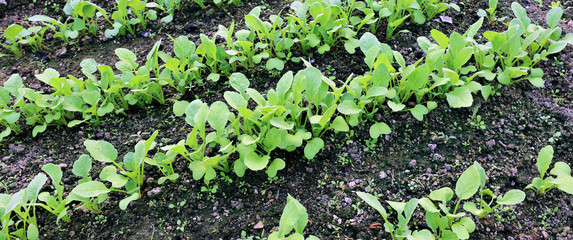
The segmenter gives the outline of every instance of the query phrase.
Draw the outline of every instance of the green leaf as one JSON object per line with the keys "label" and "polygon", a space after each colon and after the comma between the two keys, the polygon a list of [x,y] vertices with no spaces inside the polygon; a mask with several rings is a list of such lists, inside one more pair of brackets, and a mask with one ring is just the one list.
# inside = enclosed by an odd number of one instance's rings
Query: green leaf
{"label": "green leaf", "polygon": [[74,162],[72,172],[74,175],[85,178],[87,177],[91,169],[92,165],[92,161],[89,155],[83,154],[79,159]]}
{"label": "green leaf", "polygon": [[244,74],[240,73],[233,73],[229,78],[230,85],[236,90],[240,93],[243,94],[250,85],[250,83],[249,81]]}
{"label": "green leaf", "polygon": [[528,27],[530,23],[530,19],[527,17],[527,13],[525,9],[520,4],[516,2],[512,2],[511,6],[512,10],[517,18],[521,21],[523,27],[526,28]]}
{"label": "green leaf", "polygon": [[446,49],[448,47],[450,39],[449,41],[449,39],[445,34],[437,30],[433,29],[431,31],[431,35],[433,39],[437,42],[442,49]]}
{"label": "green leaf", "polygon": [[0,135],[0,141],[4,140],[2,139],[10,135],[11,133],[11,129],[9,128],[7,128],[1,132]]}
{"label": "green leaf", "polygon": [[358,190],[357,195],[369,205],[378,211],[382,216],[385,220],[387,218],[387,214],[384,207],[381,204],[376,197],[368,193],[360,192]]}
{"label": "green leaf", "polygon": [[275,117],[270,120],[271,125],[280,129],[290,130],[293,129],[294,125],[294,123],[287,123],[284,119],[284,118]]}
{"label": "green leaf", "polygon": [[118,155],[118,153],[116,149],[115,149],[113,145],[105,141],[103,141],[85,140],[84,145],[92,157],[97,160],[103,162],[114,162]]}
{"label": "green leaf", "polygon": [[543,148],[539,151],[536,165],[541,175],[541,178],[544,178],[546,171],[548,170],[552,160],[554,151],[552,145],[551,147],[550,145]]}
{"label": "green leaf", "polygon": [[6,39],[12,40],[15,39],[18,34],[22,31],[23,31],[24,27],[20,25],[16,24],[12,24],[4,31],[4,35]]}
{"label": "green leaf", "polygon": [[344,132],[349,131],[349,127],[345,120],[342,116],[337,116],[330,125],[329,128],[330,129],[335,129],[333,130]]}
{"label": "green leaf", "polygon": [[13,96],[17,96],[18,94],[18,89],[23,88],[23,81],[21,77],[17,74],[14,74],[10,76],[10,78],[5,82],[4,83],[4,89],[8,90]]}
{"label": "green leaf", "polygon": [[109,177],[113,175],[117,174],[117,169],[115,166],[107,165],[109,166],[105,166],[101,171],[99,175],[100,180],[105,181],[109,181],[108,178]]}
{"label": "green leaf", "polygon": [[181,116],[186,113],[185,112],[188,106],[189,106],[189,102],[185,101],[175,101],[175,102],[173,106],[173,111],[176,116]]}
{"label": "green leaf", "polygon": [[447,100],[450,106],[454,108],[469,107],[473,104],[473,99],[470,91],[465,87],[459,87],[448,93],[446,93]]}
{"label": "green leaf", "polygon": [[256,171],[264,169],[267,165],[270,159],[270,156],[266,155],[262,156],[259,156],[256,152],[252,151],[245,156],[244,160],[244,164],[250,169]]}
{"label": "green leaf", "polygon": [[272,163],[271,163],[266,171],[268,177],[275,177],[278,171],[284,169],[286,165],[283,159],[277,158],[278,159],[274,159]]}
{"label": "green leaf", "polygon": [[31,240],[35,240],[38,239],[39,235],[39,232],[37,226],[33,224],[29,224],[28,227],[26,234],[27,239]]}
{"label": "green leaf", "polygon": [[52,163],[51,163],[44,165],[42,168],[42,170],[48,174],[52,180],[54,185],[59,185],[63,176],[61,168],[59,166]]}
{"label": "green leaf", "polygon": [[309,159],[313,159],[318,152],[324,147],[324,141],[320,138],[315,138],[309,141],[308,141],[304,149],[304,153],[306,158]]}
{"label": "green leaf", "polygon": [[137,68],[138,66],[137,62],[136,64],[137,58],[137,57],[134,53],[127,49],[123,48],[117,48],[116,50],[115,48],[115,53],[119,58],[121,60],[126,63],[130,66],[132,70]]}
{"label": "green leaf", "polygon": [[425,115],[429,112],[428,109],[424,106],[420,104],[417,104],[414,108],[410,109],[411,114],[419,121],[422,121],[424,116]]}
{"label": "green leaf", "polygon": [[571,176],[571,168],[565,163],[560,161],[555,163],[553,168],[550,173],[553,175],[560,177],[561,176]]}
{"label": "green leaf", "polygon": [[234,92],[227,91],[224,93],[224,97],[226,101],[229,105],[230,106],[235,109],[244,108],[246,108],[248,105],[247,99],[246,101],[245,98],[238,93]]}
{"label": "green leaf", "polygon": [[367,32],[363,34],[359,41],[360,41],[360,48],[363,53],[365,53],[373,47],[378,47],[376,48],[380,49],[381,44],[376,37],[376,36],[369,32]]}
{"label": "green leaf", "polygon": [[97,115],[99,116],[103,116],[113,111],[114,109],[114,105],[110,102],[104,101],[104,104],[97,109]]}
{"label": "green leaf", "polygon": [[358,105],[357,107],[356,103],[352,100],[344,100],[337,108],[337,110],[341,113],[347,115],[357,114],[363,111],[362,110]]}
{"label": "green leaf", "polygon": [[302,234],[308,222],[308,215],[306,210],[302,204],[295,199],[289,194],[287,198],[287,203],[281,215],[278,234],[281,236],[284,236],[289,233],[294,229],[296,233]]}
{"label": "green leaf", "polygon": [[370,127],[369,132],[371,138],[376,139],[382,134],[384,134],[386,135],[391,133],[391,130],[387,124],[382,122],[379,122],[374,124]]}
{"label": "green leaf", "polygon": [[513,205],[518,204],[524,201],[525,197],[526,196],[524,192],[520,190],[519,190],[514,189],[509,191],[501,197],[498,197],[496,201],[500,204],[507,205]]}
{"label": "green leaf", "polygon": [[552,29],[553,29],[558,25],[561,20],[562,14],[563,16],[563,11],[561,7],[554,7],[546,13],[546,22],[548,26]]}
{"label": "green leaf", "polygon": [[38,125],[33,128],[33,137],[36,137],[37,134],[45,131],[47,127],[47,124],[45,123],[42,125]]}
{"label": "green leaf", "polygon": [[275,69],[279,71],[282,71],[284,68],[284,61],[281,60],[277,58],[271,58],[267,61],[266,66],[266,68],[269,70]]}
{"label": "green leaf", "polygon": [[429,198],[435,201],[440,201],[444,204],[449,201],[453,198],[454,193],[450,188],[446,187],[430,192]]}
{"label": "green leaf", "polygon": [[207,120],[211,127],[215,129],[216,131],[221,132],[219,131],[224,131],[226,125],[228,121],[229,112],[228,107],[226,104],[220,101],[215,101],[210,107],[210,109]]}
{"label": "green leaf", "polygon": [[134,193],[128,197],[123,199],[119,202],[120,209],[122,210],[126,210],[130,202],[135,200],[139,199],[140,194],[136,192],[137,193]]}
{"label": "green leaf", "polygon": [[72,191],[72,193],[76,194],[82,197],[90,198],[92,197],[96,197],[102,194],[106,194],[110,192],[110,191],[103,183],[95,181],[91,181],[83,183],[77,185]]}
{"label": "green leaf", "polygon": [[277,94],[282,98],[284,98],[285,94],[290,90],[293,82],[293,73],[292,71],[288,71],[287,73],[283,75],[277,84],[276,89]]}
{"label": "green leaf", "polygon": [[458,197],[463,200],[468,199],[476,193],[480,186],[480,176],[478,171],[475,166],[471,165],[467,170],[465,170],[462,174],[456,183],[456,187],[455,192]]}
{"label": "green leaf", "polygon": [[401,103],[396,103],[393,101],[387,101],[387,105],[391,108],[393,112],[397,112],[403,110],[405,107],[405,105]]}
{"label": "green leaf", "polygon": [[464,225],[460,223],[454,223],[451,227],[452,231],[457,235],[459,239],[468,239],[469,237],[469,233]]}

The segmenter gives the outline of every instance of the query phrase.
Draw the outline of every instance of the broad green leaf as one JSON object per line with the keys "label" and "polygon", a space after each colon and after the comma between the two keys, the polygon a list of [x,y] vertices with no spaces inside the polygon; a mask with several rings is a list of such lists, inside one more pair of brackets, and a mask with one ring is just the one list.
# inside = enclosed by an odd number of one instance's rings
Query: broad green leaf
{"label": "broad green leaf", "polygon": [[470,91],[465,87],[459,87],[448,93],[446,93],[447,100],[450,106],[454,108],[469,107],[473,104],[473,99]]}
{"label": "broad green leaf", "polygon": [[229,78],[229,82],[232,87],[240,93],[243,94],[250,85],[250,83],[249,81],[244,74],[240,73],[233,73]]}
{"label": "broad green leaf", "polygon": [[10,78],[5,82],[4,83],[4,89],[8,90],[13,96],[17,96],[18,94],[18,89],[23,88],[23,81],[21,77],[17,74],[14,74],[10,76]]}
{"label": "broad green leaf", "polygon": [[344,132],[349,131],[349,127],[345,120],[342,116],[337,116],[330,125],[329,128],[330,129],[335,129],[333,130]]}
{"label": "broad green leaf", "polygon": [[29,224],[27,229],[26,234],[27,239],[32,240],[34,240],[38,239],[39,235],[39,231],[36,225],[34,224]]}
{"label": "broad green leaf", "polygon": [[145,142],[142,140],[135,145],[135,150],[132,154],[131,152],[125,155],[123,159],[124,166],[126,170],[134,172],[135,171],[139,170],[139,168],[143,162],[146,155]]}
{"label": "broad green leaf", "polygon": [[276,89],[277,94],[282,98],[284,98],[285,94],[290,90],[293,82],[293,75],[292,71],[289,71],[283,75],[277,84]]}
{"label": "broad green leaf", "polygon": [[420,104],[417,104],[414,108],[410,109],[411,114],[419,121],[422,121],[424,116],[425,115],[429,112],[428,109],[424,106]]}
{"label": "broad green leaf", "polygon": [[387,124],[382,122],[379,122],[372,125],[369,130],[370,137],[374,139],[378,138],[380,135],[384,134],[386,135],[391,133],[391,129],[390,128]]}
{"label": "broad green leaf", "polygon": [[270,159],[270,156],[266,155],[262,156],[258,155],[256,152],[252,151],[245,156],[244,160],[244,164],[250,169],[256,171],[264,169],[267,165]]}
{"label": "broad green leaf", "polygon": [[292,123],[286,122],[284,118],[275,117],[270,120],[271,125],[280,129],[290,130],[293,129],[294,125],[294,123]]}
{"label": "broad green leaf", "polygon": [[233,108],[238,110],[240,108],[246,108],[248,104],[247,100],[245,100],[245,98],[238,93],[234,92],[227,91],[224,93],[224,97],[227,103]]}
{"label": "broad green leaf", "polygon": [[33,137],[36,137],[38,133],[44,132],[47,128],[47,124],[45,123],[42,125],[38,125],[33,128]]}
{"label": "broad green leaf", "polygon": [[228,121],[229,112],[228,108],[226,104],[220,101],[216,101],[218,102],[215,102],[211,105],[207,120],[209,123],[211,127],[218,131],[223,131]]}
{"label": "broad green leaf", "polygon": [[108,181],[108,177],[109,177],[113,175],[117,174],[117,169],[115,166],[107,165],[109,166],[105,166],[101,171],[99,175],[100,180],[104,181]]}
{"label": "broad green leaf", "polygon": [[11,40],[15,39],[19,33],[23,31],[24,29],[24,27],[20,25],[16,24],[13,24],[4,30],[4,35],[6,39]]}
{"label": "broad green leaf", "polygon": [[523,202],[526,196],[524,192],[520,190],[513,189],[504,194],[502,197],[498,197],[496,201],[500,204],[507,205],[514,205]]}
{"label": "broad green leaf", "polygon": [[119,58],[119,59],[128,64],[131,68],[132,69],[136,69],[138,66],[137,62],[136,64],[137,58],[137,57],[134,53],[127,49],[123,48],[117,48],[116,50],[115,48],[115,53]]}
{"label": "broad green leaf", "polygon": [[548,170],[552,160],[554,151],[552,146],[548,145],[540,150],[538,154],[537,163],[536,163],[538,170],[541,174],[541,178],[544,178],[546,171]]}
{"label": "broad green leaf", "polygon": [[458,197],[463,200],[468,199],[476,193],[480,186],[480,176],[478,170],[472,165],[466,170],[465,170],[457,181],[456,184],[455,192]]}
{"label": "broad green leaf", "polygon": [[118,153],[116,149],[115,149],[113,145],[105,141],[103,141],[85,140],[84,145],[92,157],[97,160],[103,162],[114,162],[118,155]]}
{"label": "broad green leaf", "polygon": [[279,71],[282,71],[284,68],[284,61],[281,60],[277,58],[271,58],[267,61],[266,66],[266,68],[269,70],[275,69]]}
{"label": "broad green leaf", "polygon": [[316,104],[320,103],[320,99],[325,96],[319,96],[320,91],[320,87],[322,83],[322,73],[317,69],[313,67],[307,67],[304,72],[305,72],[306,77],[305,92],[305,96]]}
{"label": "broad green leaf", "polygon": [[459,223],[454,223],[451,228],[453,232],[457,235],[459,239],[469,239],[469,233],[464,225],[458,222]]}
{"label": "broad green leaf", "polygon": [[442,49],[446,49],[448,47],[449,43],[449,38],[443,33],[437,30],[433,29],[431,31],[431,35],[433,39],[437,42]]}
{"label": "broad green leaf", "polygon": [[122,210],[126,210],[130,202],[135,200],[139,199],[140,194],[138,193],[133,193],[133,194],[126,198],[122,199],[119,203],[120,209]]}
{"label": "broad green leaf", "polygon": [[278,171],[284,169],[286,165],[283,159],[277,158],[278,159],[274,159],[266,171],[267,175],[272,178],[275,177]]}
{"label": "broad green leaf", "polygon": [[82,197],[90,198],[92,197],[96,197],[102,194],[106,194],[110,192],[110,191],[103,183],[95,181],[91,181],[83,183],[77,185],[72,191],[72,193],[76,194]]}
{"label": "broad green leaf", "polygon": [[447,202],[451,200],[454,194],[454,193],[450,188],[446,187],[430,192],[429,198],[435,201],[440,201],[445,204]]}
{"label": "broad green leaf", "polygon": [[[53,78],[59,78],[60,76],[59,72],[51,68],[47,68],[44,72],[40,74],[36,74],[35,77],[46,84],[50,85],[50,80]],[[87,61],[85,60],[81,62],[84,63],[82,62]]]}
{"label": "broad green leaf", "polygon": [[553,175],[558,176],[571,176],[571,169],[568,164],[565,163],[560,161],[555,163],[553,168],[550,173]]}
{"label": "broad green leaf", "polygon": [[281,215],[279,226],[279,230],[278,232],[280,236],[284,236],[289,233],[294,229],[296,233],[302,234],[308,222],[308,215],[306,209],[295,199],[289,194],[287,198],[287,203]]}
{"label": "broad green leaf", "polygon": [[357,195],[369,205],[378,211],[382,216],[385,220],[387,218],[387,214],[384,207],[381,204],[376,197],[368,193],[360,192],[358,190]]}
{"label": "broad green leaf", "polygon": [[512,2],[511,6],[512,10],[517,18],[521,21],[523,27],[524,26],[526,28],[528,27],[530,23],[530,19],[527,17],[527,13],[525,9],[520,4],[516,2]]}
{"label": "broad green leaf", "polygon": [[363,53],[365,53],[373,47],[377,47],[378,49],[382,48],[380,46],[381,44],[376,37],[376,36],[369,32],[365,32],[360,39],[360,48]]}
{"label": "broad green leaf", "polygon": [[563,11],[561,7],[554,7],[546,13],[546,22],[548,26],[552,29],[553,29],[558,25],[561,20],[562,14],[563,16]]}
{"label": "broad green leaf", "polygon": [[189,106],[189,102],[185,101],[175,101],[175,102],[173,106],[173,111],[176,116],[181,116],[186,113],[185,112],[188,106]]}
{"label": "broad green leaf", "polygon": [[359,105],[358,107],[356,104],[353,100],[346,100],[339,104],[337,108],[339,112],[346,115],[357,114],[363,111],[362,110]]}
{"label": "broad green leaf", "polygon": [[10,135],[11,133],[11,129],[9,128],[7,128],[1,132],[0,135],[0,141],[4,140],[2,139]]}
{"label": "broad green leaf", "polygon": [[62,179],[63,174],[61,169],[59,166],[52,163],[51,163],[44,165],[42,168],[42,170],[48,174],[52,180],[54,185],[58,184],[59,185]]}
{"label": "broad green leaf", "polygon": [[397,112],[403,110],[405,107],[405,105],[401,103],[396,103],[393,101],[387,101],[387,105],[391,108],[393,112]]}
{"label": "broad green leaf", "polygon": [[83,154],[79,159],[74,162],[72,172],[74,175],[85,178],[87,177],[91,169],[92,165],[92,161],[89,155]]}
{"label": "broad green leaf", "polygon": [[44,186],[48,179],[45,174],[41,173],[38,173],[34,178],[28,185],[25,190],[26,190],[26,198],[31,202],[35,202],[40,191],[43,186]]}
{"label": "broad green leaf", "polygon": [[308,141],[304,149],[304,153],[306,158],[309,159],[313,159],[318,152],[324,147],[324,141],[320,138],[315,138],[310,141]]}

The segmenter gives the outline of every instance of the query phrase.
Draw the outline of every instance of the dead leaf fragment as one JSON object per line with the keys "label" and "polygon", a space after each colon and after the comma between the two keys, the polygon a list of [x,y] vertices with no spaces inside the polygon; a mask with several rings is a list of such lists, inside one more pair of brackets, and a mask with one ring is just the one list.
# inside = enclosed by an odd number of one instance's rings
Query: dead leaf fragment
{"label": "dead leaf fragment", "polygon": [[258,221],[257,224],[252,228],[255,229],[263,229],[264,227],[263,223],[262,221]]}
{"label": "dead leaf fragment", "polygon": [[440,16],[440,20],[443,22],[444,22],[452,24],[453,22],[452,23],[452,18],[447,16]]}

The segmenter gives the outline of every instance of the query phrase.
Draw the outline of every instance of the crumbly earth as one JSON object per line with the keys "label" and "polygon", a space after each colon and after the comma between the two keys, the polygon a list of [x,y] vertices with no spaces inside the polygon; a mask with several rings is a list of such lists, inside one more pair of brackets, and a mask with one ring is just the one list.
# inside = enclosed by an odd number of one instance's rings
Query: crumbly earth
{"label": "crumbly earth", "polygon": [[[176,183],[157,184],[161,172],[147,165],[145,195],[122,212],[117,205],[121,195],[112,194],[105,204],[101,215],[79,210],[71,211],[72,223],[55,225],[55,218],[46,212],[39,211],[41,239],[240,239],[244,236],[265,236],[277,226],[288,194],[299,200],[308,209],[309,223],[305,232],[323,239],[384,239],[390,237],[376,224],[384,221],[376,212],[357,197],[356,190],[377,193],[381,200],[405,201],[411,198],[420,198],[441,187],[453,187],[461,172],[476,161],[484,167],[488,175],[487,185],[498,195],[512,189],[523,189],[538,174],[535,164],[537,153],[543,146],[552,145],[555,150],[554,160],[573,164],[573,47],[569,46],[563,52],[540,64],[545,73],[545,88],[536,88],[525,82],[500,88],[497,95],[486,101],[476,97],[472,108],[451,109],[444,100],[420,122],[406,113],[393,113],[388,109],[383,109],[348,133],[329,133],[324,137],[326,146],[312,162],[304,160],[302,151],[275,153],[287,163],[276,179],[268,179],[264,172],[250,172],[243,179],[231,174],[214,182],[220,189],[214,194],[202,191],[203,181],[194,181],[184,159],[177,159],[175,169],[181,176]],[[158,146],[173,144],[186,137],[190,129],[183,119],[173,115],[170,103],[130,109],[127,115],[109,117],[100,126],[52,127],[33,139],[31,129],[5,139],[0,148],[0,193],[13,193],[26,186],[44,164],[55,163],[63,167],[66,191],[71,190],[77,180],[71,173],[71,165],[81,155],[87,153],[83,145],[85,139],[104,140],[113,144],[122,155],[132,150],[137,141],[148,138],[153,131],[159,130]],[[187,35],[196,42],[200,32],[212,36],[219,24],[227,26],[234,20],[237,27],[244,28],[243,16],[256,6],[264,6],[264,17],[280,12],[286,13],[289,2],[270,0],[220,8],[211,5],[202,10],[190,1],[185,1],[172,24],[151,23],[148,37],[139,36],[111,39],[82,39],[78,45],[68,46],[56,39],[46,39],[43,52],[27,52],[23,58],[2,58],[0,65],[0,83],[6,82],[10,74],[20,73],[28,87],[47,92],[49,88],[33,77],[47,68],[54,68],[62,74],[80,76],[79,63],[86,58],[94,58],[98,63],[112,65],[118,60],[112,50],[121,47],[132,49],[142,61],[156,41],[163,39],[164,52],[171,51],[169,36]],[[541,197],[528,190],[525,202],[511,208],[501,208],[483,219],[474,218],[478,226],[470,239],[573,239],[573,197],[554,189]],[[405,23],[404,28],[410,31],[391,40],[379,39],[403,54],[409,64],[423,56],[415,41],[418,36],[429,36],[432,28],[448,33],[453,31],[464,32],[477,18],[477,9],[487,7],[487,0],[456,1],[463,11],[448,10],[442,15],[452,18],[453,24],[438,17],[424,25]],[[367,69],[362,54],[348,55],[341,46],[321,55],[315,52],[302,56],[326,74],[344,81],[351,73],[362,74]],[[10,4],[5,17],[0,20],[2,29],[37,13],[60,17],[63,0],[28,1],[19,6]],[[167,90],[168,98],[191,100],[197,98],[210,102],[222,99],[223,92],[230,89],[227,83],[218,82],[194,87],[184,96]],[[279,77],[260,67],[241,71],[250,79],[252,86],[263,92],[274,87]],[[550,4],[546,0],[541,7],[537,1],[519,1],[527,10],[531,18],[542,23]],[[375,121],[383,121],[391,125],[392,133],[376,141],[369,139],[368,128]],[[573,32],[573,1],[562,1],[565,12],[561,26],[565,32]],[[510,1],[501,1],[497,18],[511,17]],[[413,229],[424,228],[424,215],[418,210],[413,219]],[[483,25],[481,32],[506,28],[501,22]],[[289,63],[283,72],[303,69],[302,64]],[[92,2],[110,10],[112,1],[101,0]]]}

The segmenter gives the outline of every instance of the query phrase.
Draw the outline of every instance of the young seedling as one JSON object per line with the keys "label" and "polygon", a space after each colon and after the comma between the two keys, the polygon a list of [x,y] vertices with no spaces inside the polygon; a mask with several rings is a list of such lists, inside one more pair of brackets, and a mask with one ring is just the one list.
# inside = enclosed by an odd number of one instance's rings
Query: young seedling
{"label": "young seedling", "polygon": [[564,162],[556,162],[550,172],[550,174],[556,176],[554,177],[545,175],[551,164],[553,157],[554,151],[551,145],[546,147],[542,148],[538,154],[536,165],[539,172],[541,176],[533,179],[532,183],[528,185],[525,189],[530,189],[536,191],[538,195],[542,195],[552,189],[556,188],[569,194],[573,194],[573,178],[571,175],[571,169],[569,165]]}
{"label": "young seedling", "polygon": [[[289,194],[287,198],[287,203],[281,215],[278,231],[271,233],[268,238],[270,240],[286,240],[290,239],[311,240],[319,240],[318,238],[312,235],[304,239],[304,230],[308,222],[308,214],[306,208],[299,202]],[[295,232],[289,235],[294,229]]]}

